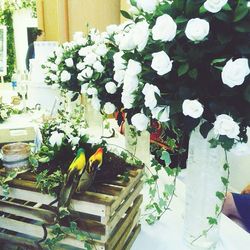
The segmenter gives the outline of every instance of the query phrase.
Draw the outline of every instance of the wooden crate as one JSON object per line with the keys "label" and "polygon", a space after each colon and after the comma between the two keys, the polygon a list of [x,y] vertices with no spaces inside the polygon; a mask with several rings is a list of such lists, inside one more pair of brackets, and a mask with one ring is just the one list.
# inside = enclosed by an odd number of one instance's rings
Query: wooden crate
{"label": "wooden crate", "polygon": [[[96,250],[109,250],[113,249],[120,250],[130,249],[140,230],[139,220],[140,214],[140,206],[142,202],[142,195],[140,195],[143,185],[142,179],[143,169],[129,170],[129,181],[125,182],[119,177],[109,182],[94,185],[94,187],[82,194],[75,194],[71,202],[72,215],[71,219],[77,222],[78,228],[90,235]],[[47,205],[56,199],[49,195],[40,193],[36,187],[34,174],[29,173],[25,173],[10,183],[10,192],[9,199],[5,201],[0,200],[0,212],[2,215],[0,218],[0,241],[9,241],[11,238],[13,242],[20,245],[24,244],[21,236],[10,237],[13,232],[27,235],[36,240],[43,237],[44,233],[41,224],[46,223],[51,224],[54,222],[56,214],[54,209]],[[83,243],[74,238],[68,237],[59,243],[74,247],[69,249],[82,248]],[[34,240],[25,240],[26,244],[35,249]],[[2,191],[0,187],[0,195],[2,195]],[[1,170],[0,174],[5,174]],[[47,231],[51,231],[50,226]],[[61,245],[59,249],[64,249]]]}

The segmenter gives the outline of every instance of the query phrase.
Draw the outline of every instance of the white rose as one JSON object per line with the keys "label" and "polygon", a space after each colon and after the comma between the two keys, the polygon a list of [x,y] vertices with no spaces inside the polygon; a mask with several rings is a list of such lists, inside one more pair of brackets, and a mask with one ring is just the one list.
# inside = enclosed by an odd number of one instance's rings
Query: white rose
{"label": "white rose", "polygon": [[98,57],[95,53],[90,53],[84,58],[84,62],[86,65],[90,65],[91,66],[92,65],[97,61]]}
{"label": "white rose", "polygon": [[229,0],[207,0],[204,4],[204,8],[208,11],[212,13],[216,13],[219,12],[228,1]]}
{"label": "white rose", "polygon": [[58,69],[58,65],[54,64],[55,63],[50,63],[49,66],[50,67],[52,71],[57,71]]}
{"label": "white rose", "polygon": [[84,47],[80,49],[78,53],[79,55],[84,57],[88,55],[88,54],[92,52],[92,47],[90,46],[86,46],[88,47]]}
{"label": "white rose", "polygon": [[165,122],[169,121],[169,116],[170,110],[168,106],[163,107],[159,106],[151,110],[152,115],[152,119],[153,118],[161,122]]}
{"label": "white rose", "polygon": [[67,67],[73,67],[74,63],[72,58],[69,58],[65,60],[65,63]]}
{"label": "white rose", "polygon": [[149,13],[153,13],[155,11],[158,4],[157,0],[137,0],[137,7],[141,9],[145,12]]}
{"label": "white rose", "polygon": [[134,115],[133,115],[131,119],[131,122],[134,127],[135,125],[135,127],[138,131],[142,131],[147,129],[149,122],[149,118],[142,113],[138,113]]}
{"label": "white rose", "polygon": [[100,101],[96,95],[92,97],[91,102],[92,107],[97,111],[100,111],[100,106],[101,108]]}
{"label": "white rose", "polygon": [[190,100],[186,99],[183,103],[182,107],[183,111],[183,113],[185,116],[189,116],[195,119],[200,117],[203,113],[204,109],[201,103],[197,100]]}
{"label": "white rose", "polygon": [[95,50],[95,53],[100,56],[103,56],[107,54],[108,50],[106,45],[104,44],[99,44]]}
{"label": "white rose", "polygon": [[81,72],[81,76],[85,78],[91,78],[93,74],[93,72],[92,68],[88,67],[86,68]]}
{"label": "white rose", "polygon": [[64,138],[64,134],[62,133],[58,133],[57,131],[53,131],[55,132],[52,132],[50,139],[49,137],[49,142],[53,148],[56,144],[59,148],[61,146],[63,138]]}
{"label": "white rose", "polygon": [[153,58],[151,66],[157,73],[158,75],[162,75],[166,74],[170,72],[172,68],[172,62],[167,54],[163,51],[155,53],[152,54]]}
{"label": "white rose", "polygon": [[124,78],[124,84],[123,89],[126,89],[127,92],[132,92],[136,90],[138,86],[139,82],[138,78],[137,76],[133,76],[129,75],[126,74]]}
{"label": "white rose", "polygon": [[222,71],[222,79],[223,83],[227,85],[232,88],[232,87],[236,86],[241,85],[244,83],[245,78],[250,72],[249,64],[248,63],[248,59],[244,58],[240,58],[233,61],[232,59],[227,62]]}
{"label": "white rose", "polygon": [[133,106],[133,102],[134,104],[135,97],[132,93],[128,93],[124,91],[122,94],[121,101],[125,109],[131,109]]}
{"label": "white rose", "polygon": [[61,63],[62,59],[62,57],[57,57],[55,61],[55,64],[58,65]]}
{"label": "white rose", "polygon": [[50,73],[52,74],[49,74],[50,79],[54,82],[57,82],[58,80],[58,76],[56,74]]}
{"label": "white rose", "polygon": [[63,70],[60,76],[62,82],[65,82],[70,80],[71,78],[71,74],[65,70]]}
{"label": "white rose", "polygon": [[177,26],[172,17],[167,14],[164,14],[156,19],[156,23],[152,30],[153,39],[156,40],[167,41],[171,41],[175,38],[177,29]]}
{"label": "white rose", "polygon": [[225,135],[229,138],[236,139],[240,131],[239,129],[239,125],[233,120],[233,118],[225,114],[223,114],[218,116],[217,116],[216,120],[214,124],[214,133],[218,135]]}
{"label": "white rose", "polygon": [[81,92],[82,94],[86,94],[87,92],[87,88],[88,90],[89,84],[87,83],[83,84],[81,86]]}
{"label": "white rose", "polygon": [[120,52],[115,53],[113,57],[114,63],[114,69],[115,71],[119,70],[123,70],[126,69],[126,61],[121,57],[125,54],[122,51]]}
{"label": "white rose", "polygon": [[248,144],[247,143],[239,142],[229,151],[232,153],[237,156],[245,156],[250,154],[250,148]]}
{"label": "white rose", "polygon": [[157,98],[156,100],[155,94],[158,94],[160,97],[160,91],[157,86],[150,84],[146,83],[142,91],[143,95],[144,93],[145,99],[145,106],[149,108],[151,110],[156,107],[157,103]]}
{"label": "white rose", "polygon": [[115,44],[118,46],[120,45],[120,43],[124,36],[122,32],[119,33],[114,35]]}
{"label": "white rose", "polygon": [[129,13],[133,16],[139,15],[140,14],[139,9],[134,6],[131,6],[129,9]]}
{"label": "white rose", "polygon": [[93,67],[97,72],[102,73],[104,71],[104,67],[100,61],[96,61],[93,65]]}
{"label": "white rose", "polygon": [[78,144],[80,140],[80,138],[79,137],[75,137],[71,136],[69,139],[69,143],[70,142],[72,146],[74,146],[78,145]]}
{"label": "white rose", "polygon": [[136,45],[133,39],[133,30],[130,30],[128,33],[124,33],[124,34],[120,41],[119,45],[119,49],[122,50],[132,50],[136,48]]}
{"label": "white rose", "polygon": [[105,88],[108,93],[111,94],[115,94],[117,90],[117,87],[115,83],[113,82],[109,82],[105,84]]}
{"label": "white rose", "polygon": [[104,112],[107,114],[113,114],[114,113],[116,108],[115,109],[115,105],[110,102],[106,102],[108,103],[105,103],[104,108]]}
{"label": "white rose", "polygon": [[87,94],[90,95],[96,96],[98,93],[97,89],[93,87],[91,87],[87,89]]}
{"label": "white rose", "polygon": [[188,39],[192,41],[202,41],[209,33],[210,26],[208,22],[206,20],[198,18],[193,18],[188,21],[185,31],[185,33]]}
{"label": "white rose", "polygon": [[138,62],[131,59],[128,62],[127,68],[126,71],[126,76],[127,74],[131,76],[138,75],[140,72],[141,74],[142,68],[141,63]]}
{"label": "white rose", "polygon": [[116,82],[119,83],[120,86],[123,81],[125,76],[125,70],[117,70],[116,72],[115,70],[114,76],[115,77],[113,77]]}
{"label": "white rose", "polygon": [[79,70],[83,70],[86,66],[87,65],[83,62],[80,62],[76,64],[77,69]]}
{"label": "white rose", "polygon": [[141,52],[145,47],[148,41],[149,35],[150,34],[149,29],[149,25],[144,19],[144,21],[136,23],[135,27],[133,29],[133,41],[136,46],[138,51]]}

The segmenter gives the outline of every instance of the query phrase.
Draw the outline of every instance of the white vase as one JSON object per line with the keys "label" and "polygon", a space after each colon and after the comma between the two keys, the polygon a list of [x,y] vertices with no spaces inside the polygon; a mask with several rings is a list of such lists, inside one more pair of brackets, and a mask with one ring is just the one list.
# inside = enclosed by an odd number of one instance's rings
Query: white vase
{"label": "white vase", "polygon": [[97,137],[101,137],[103,134],[103,118],[100,112],[99,112],[93,108],[91,104],[91,100],[84,95],[82,95],[81,101],[84,108],[85,120],[88,126],[94,133]]}
{"label": "white vase", "polygon": [[135,127],[131,125],[128,124],[127,119],[125,122],[125,147],[130,153],[143,162],[146,166],[150,166],[150,133],[147,131],[142,131],[139,136],[138,134],[133,131],[135,131]]}
{"label": "white vase", "polygon": [[[196,128],[196,130],[192,132],[189,144],[189,149],[187,165],[186,186],[186,205],[185,210],[184,233],[184,239],[191,249],[200,250],[215,249],[216,245],[219,240],[219,225],[214,225],[208,232],[206,235],[201,236],[202,233],[210,227],[207,217],[211,217],[215,218],[216,214],[215,210],[217,205],[221,206],[223,202],[216,197],[216,191],[223,192],[225,188],[220,177],[226,177],[226,172],[223,167],[225,162],[224,151],[220,145],[215,148],[211,148],[209,141],[213,136],[213,131],[211,131],[205,140],[199,132],[199,128]],[[218,217],[218,224],[220,219]]]}

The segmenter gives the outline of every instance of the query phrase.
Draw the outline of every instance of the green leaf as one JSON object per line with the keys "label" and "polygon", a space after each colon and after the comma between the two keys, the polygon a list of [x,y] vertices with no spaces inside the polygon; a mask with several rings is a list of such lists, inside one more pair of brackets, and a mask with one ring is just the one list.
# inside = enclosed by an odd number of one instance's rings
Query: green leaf
{"label": "green leaf", "polygon": [[173,195],[175,188],[176,187],[172,184],[165,184],[164,189],[164,195],[165,197],[169,197],[169,196]]}
{"label": "green leaf", "polygon": [[169,165],[171,162],[170,154],[166,151],[163,151],[160,159],[164,161],[166,166],[170,166]]}
{"label": "green leaf", "polygon": [[223,167],[225,171],[229,169],[229,167],[228,163],[225,163]]}
{"label": "green leaf", "polygon": [[226,58],[216,58],[218,59],[214,59],[211,63],[212,66],[218,63],[221,63],[226,61],[228,59]]}
{"label": "green leaf", "polygon": [[225,187],[226,186],[229,184],[229,180],[227,178],[223,177],[221,177],[221,180]]}
{"label": "green leaf", "polygon": [[216,193],[216,197],[222,201],[223,201],[225,197],[223,193],[218,191]]}
{"label": "green leaf", "polygon": [[243,0],[239,0],[234,15],[234,22],[237,22],[241,20],[248,14],[249,10],[247,6],[247,1]]}
{"label": "green leaf", "polygon": [[249,33],[250,31],[250,29],[249,20],[242,20],[241,22],[237,23],[234,27],[235,30],[242,33]]}
{"label": "green leaf", "polygon": [[153,204],[158,214],[161,214],[162,212],[162,211],[159,206],[155,201]]}
{"label": "green leaf", "polygon": [[199,13],[202,14],[206,13],[207,11],[204,6],[205,5],[202,5],[199,10]]}
{"label": "green leaf", "polygon": [[127,12],[123,10],[119,11],[121,12],[122,16],[128,19],[133,19],[131,15]]}
{"label": "green leaf", "polygon": [[217,139],[213,138],[210,140],[209,139],[210,146],[211,148],[215,148],[219,145],[219,141]]}
{"label": "green leaf", "polygon": [[178,69],[178,75],[179,77],[182,76],[188,72],[189,68],[189,64],[187,63],[185,63],[181,65],[180,66]]}
{"label": "green leaf", "polygon": [[171,168],[167,166],[166,168],[165,166],[165,170],[168,176],[174,176],[175,174],[174,170]]}
{"label": "green leaf", "polygon": [[175,19],[175,23],[177,23],[178,24],[187,22],[189,20],[185,17],[183,16],[179,16]]}
{"label": "green leaf", "polygon": [[219,214],[219,213],[221,209],[216,203],[215,212],[216,215]]}
{"label": "green leaf", "polygon": [[151,215],[150,214],[146,220],[146,222],[150,225],[152,225],[156,222],[157,218],[157,217],[152,214]]}
{"label": "green leaf", "polygon": [[229,11],[233,10],[232,9],[228,3],[223,6],[223,10]]}
{"label": "green leaf", "polygon": [[218,223],[217,219],[212,217],[207,217],[208,221],[209,224],[212,225],[217,225]]}

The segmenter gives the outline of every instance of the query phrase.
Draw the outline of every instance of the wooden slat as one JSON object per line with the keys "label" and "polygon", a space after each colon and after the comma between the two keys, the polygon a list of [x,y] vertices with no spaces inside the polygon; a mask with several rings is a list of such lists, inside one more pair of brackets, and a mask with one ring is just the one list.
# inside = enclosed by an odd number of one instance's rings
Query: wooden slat
{"label": "wooden slat", "polygon": [[19,204],[13,203],[15,202],[4,201],[0,201],[0,211],[10,214],[16,215],[22,217],[35,220],[40,221],[51,224],[54,223],[56,216],[56,214],[55,213],[51,211],[38,208],[35,208]]}
{"label": "wooden slat", "polygon": [[[130,208],[126,216],[120,220],[118,224],[117,225],[117,231],[113,232],[113,237],[112,237],[108,240],[106,245],[107,249],[114,249],[114,247],[120,239],[124,233],[124,232],[126,229],[132,222],[138,212],[140,205],[142,201],[142,197],[141,195],[136,198],[136,199],[133,206]],[[139,220],[139,217],[138,218]]]}
{"label": "wooden slat", "polygon": [[[138,209],[142,202],[142,196],[139,195],[143,187],[143,183],[141,182],[139,182],[132,193],[129,195],[124,203],[117,209],[112,217],[108,223],[108,229],[110,233],[111,233],[119,221],[123,216],[132,203],[135,203],[137,204],[133,204],[133,207],[137,205]],[[139,203],[136,203],[137,200],[140,196],[140,202]]]}
{"label": "wooden slat", "polygon": [[141,230],[141,225],[139,224],[140,225],[136,225],[134,229],[132,231],[124,246],[123,245],[123,249],[121,250],[130,250],[133,244]]}
{"label": "wooden slat", "polygon": [[110,195],[114,196],[118,196],[122,190],[123,188],[119,186],[115,185],[114,185],[103,183],[104,184],[99,184],[94,186],[93,188],[96,192]]}

